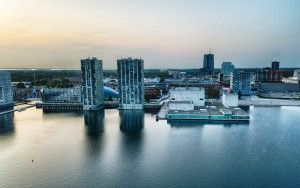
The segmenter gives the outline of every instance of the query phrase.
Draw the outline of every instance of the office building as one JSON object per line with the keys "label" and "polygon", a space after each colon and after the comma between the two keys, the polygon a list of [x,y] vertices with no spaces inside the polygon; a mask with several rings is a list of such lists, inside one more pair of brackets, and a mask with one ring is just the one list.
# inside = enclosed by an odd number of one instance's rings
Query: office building
{"label": "office building", "polygon": [[271,67],[273,71],[275,70],[279,70],[279,68],[280,62],[278,61],[274,61],[271,63]]}
{"label": "office building", "polygon": [[145,91],[144,89],[145,95],[145,102],[151,102],[156,101],[160,99],[161,99],[162,95],[162,89],[160,87],[154,86],[145,86]]}
{"label": "office building", "polygon": [[224,74],[222,73],[218,73],[218,82],[224,82]]}
{"label": "office building", "polygon": [[69,88],[49,88],[43,89],[42,96],[42,101],[45,103],[80,103],[82,102],[81,91],[81,87],[79,86],[75,86],[77,87]]}
{"label": "office building", "polygon": [[233,64],[230,62],[223,62],[222,64],[222,68],[221,73],[225,74],[223,75],[226,76],[230,76],[232,72],[233,72],[235,68]]}
{"label": "office building", "polygon": [[102,64],[102,60],[98,60],[97,58],[93,57],[94,58],[90,58],[81,60],[81,65],[82,77],[83,81],[82,84],[82,88],[83,110],[96,110],[100,109],[104,107],[103,102],[104,104],[103,93],[103,75]]}
{"label": "office building", "polygon": [[283,77],[283,71],[279,70],[273,70],[273,69],[269,67],[265,67],[267,68],[264,68],[259,72],[256,73],[255,81],[258,82],[270,82],[272,83],[281,82]]}
{"label": "office building", "polygon": [[251,95],[251,75],[249,72],[237,71],[236,71],[231,74],[230,83],[230,87],[233,93],[243,95]]}
{"label": "office building", "polygon": [[144,105],[144,61],[141,59],[126,58],[128,59],[121,59],[117,60],[118,83],[119,92],[120,96],[119,101],[119,108],[122,109],[143,109]]}
{"label": "office building", "polygon": [[9,72],[3,72],[5,71],[1,72],[0,73],[0,109],[9,107],[13,106],[13,97],[11,81],[11,76]]}
{"label": "office building", "polygon": [[203,71],[207,74],[211,74],[209,75],[213,74],[214,70],[214,54],[204,54],[203,65]]}

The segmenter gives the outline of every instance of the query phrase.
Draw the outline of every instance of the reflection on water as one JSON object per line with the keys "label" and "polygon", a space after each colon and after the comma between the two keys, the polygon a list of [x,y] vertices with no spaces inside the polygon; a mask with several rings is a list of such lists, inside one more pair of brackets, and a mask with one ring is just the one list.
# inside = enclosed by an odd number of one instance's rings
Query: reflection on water
{"label": "reflection on water", "polygon": [[100,110],[96,111],[84,111],[84,122],[86,126],[87,134],[90,137],[99,137],[100,134],[104,132],[104,113],[105,115],[104,110]]}
{"label": "reflection on water", "polygon": [[140,132],[144,127],[144,111],[142,110],[123,110],[119,112],[120,117],[120,130],[125,133],[134,134],[136,134]]}
{"label": "reflection on water", "polygon": [[131,163],[130,165],[131,168],[138,168],[139,164],[135,162],[139,160],[143,151],[144,137],[143,133],[144,123],[144,111],[142,110],[121,110],[123,111],[119,111],[120,121],[120,129],[123,134],[122,135],[120,141],[120,156],[122,160],[126,160],[135,161],[133,166]]}
{"label": "reflection on water", "polygon": [[14,113],[7,113],[9,114],[0,115],[0,134],[3,134],[8,133],[14,130]]}
{"label": "reflection on water", "polygon": [[300,171],[299,159],[300,153],[300,130],[299,107],[265,108],[261,107],[250,107],[251,120],[247,126],[236,124],[211,123],[195,121],[177,122],[156,121],[155,116],[138,111],[119,111],[115,109],[94,112],[66,113],[42,113],[41,109],[32,108],[25,111],[0,117],[0,130],[10,130],[6,133],[0,133],[0,187],[122,187],[242,187],[299,187],[300,181],[299,177]]}

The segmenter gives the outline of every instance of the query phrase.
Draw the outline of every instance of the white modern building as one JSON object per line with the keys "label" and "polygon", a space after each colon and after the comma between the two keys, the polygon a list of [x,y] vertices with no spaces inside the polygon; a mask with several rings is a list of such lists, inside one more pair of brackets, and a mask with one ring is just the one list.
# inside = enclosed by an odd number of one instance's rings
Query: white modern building
{"label": "white modern building", "polygon": [[9,107],[13,105],[13,98],[11,82],[11,76],[9,72],[3,72],[1,70],[0,75],[0,109],[3,108]]}
{"label": "white modern building", "polygon": [[118,83],[119,93],[120,96],[119,101],[119,108],[122,109],[143,109],[144,107],[144,61],[141,59],[126,58],[128,59],[121,59],[117,60]]}
{"label": "white modern building", "polygon": [[100,109],[104,107],[103,90],[103,77],[102,60],[96,59],[98,58],[92,57],[94,58],[82,59],[81,62],[82,80],[83,78],[82,87],[82,94],[83,110],[96,110]]}
{"label": "white modern building", "polygon": [[154,77],[156,78],[144,78],[144,84],[149,84],[147,85],[152,84],[159,84],[161,79],[158,77]]}
{"label": "white modern building", "polygon": [[298,80],[300,80],[300,69],[296,69],[298,70],[294,70],[293,79]]}
{"label": "white modern building", "polygon": [[282,79],[283,84],[284,83],[291,84],[300,84],[300,69],[298,69],[294,70],[294,72],[293,77],[285,78]]}
{"label": "white modern building", "polygon": [[233,93],[231,93],[223,92],[222,97],[222,103],[226,108],[233,107],[237,107],[238,105],[238,95]]}
{"label": "white modern building", "polygon": [[205,106],[205,91],[203,88],[193,87],[176,87],[178,88],[173,88],[170,90],[170,94],[169,109],[172,110],[182,110],[187,111],[194,110],[196,106],[197,107]]}

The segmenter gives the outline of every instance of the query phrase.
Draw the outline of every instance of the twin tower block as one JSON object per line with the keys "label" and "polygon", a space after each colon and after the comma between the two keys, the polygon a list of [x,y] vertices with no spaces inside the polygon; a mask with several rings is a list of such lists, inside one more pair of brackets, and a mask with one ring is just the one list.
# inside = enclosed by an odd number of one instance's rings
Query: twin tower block
{"label": "twin tower block", "polygon": [[[130,58],[124,59],[117,59],[117,75],[118,79],[119,101],[119,109],[144,109],[144,62],[142,59]],[[83,110],[98,110],[104,108],[103,79],[103,71],[102,60],[93,57],[81,60],[82,84]]]}

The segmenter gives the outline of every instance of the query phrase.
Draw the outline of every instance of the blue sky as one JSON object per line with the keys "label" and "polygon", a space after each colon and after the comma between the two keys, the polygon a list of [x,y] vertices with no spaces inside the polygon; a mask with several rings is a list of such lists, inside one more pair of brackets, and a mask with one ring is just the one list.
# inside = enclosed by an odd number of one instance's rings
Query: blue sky
{"label": "blue sky", "polygon": [[71,0],[54,0],[50,1],[42,0],[0,0],[0,68],[79,68],[79,59],[91,56],[95,56],[103,59],[104,69],[116,69],[116,58],[132,56],[144,58],[146,68],[198,68],[202,66],[203,54],[211,51],[215,56],[216,67],[220,67],[222,61],[231,61],[238,67],[257,67],[268,66],[272,60],[279,60],[283,67],[300,66],[300,1],[294,0],[249,0],[241,1],[233,0],[221,1],[213,0],[209,1],[197,0],[166,0],[162,1],[154,0],[143,1],[131,0],[112,0],[108,1],[90,0],[75,1]]}

